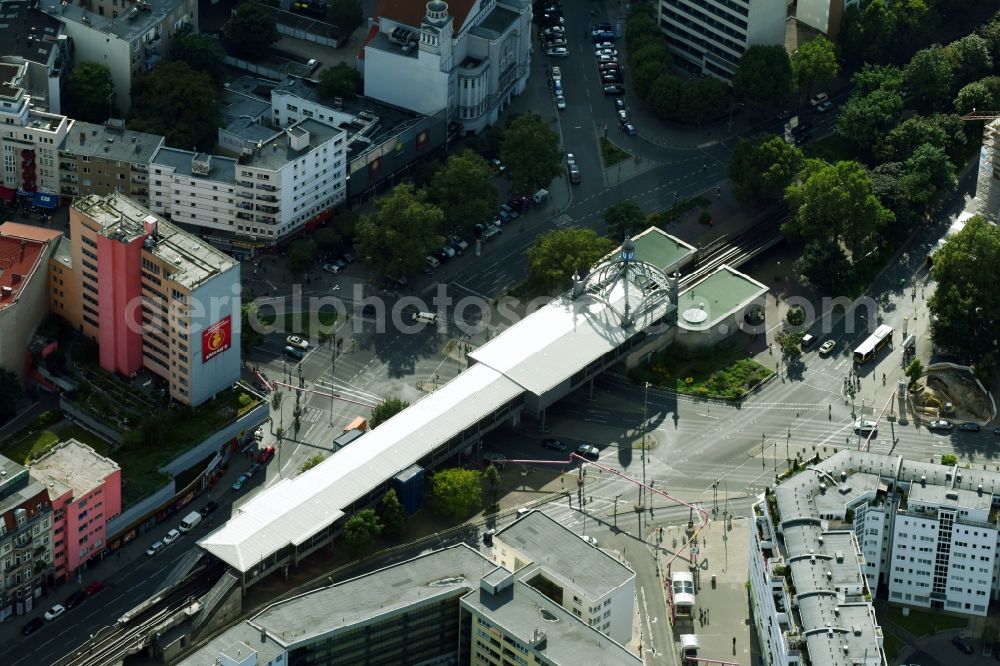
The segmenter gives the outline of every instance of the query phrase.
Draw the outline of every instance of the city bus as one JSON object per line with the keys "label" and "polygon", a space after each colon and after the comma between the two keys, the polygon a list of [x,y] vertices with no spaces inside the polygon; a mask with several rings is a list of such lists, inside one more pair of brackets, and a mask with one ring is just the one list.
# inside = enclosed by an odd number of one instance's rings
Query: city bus
{"label": "city bus", "polygon": [[862,342],[854,351],[854,362],[859,365],[863,364],[873,359],[878,352],[884,347],[892,342],[893,327],[883,324],[878,327],[875,332]]}

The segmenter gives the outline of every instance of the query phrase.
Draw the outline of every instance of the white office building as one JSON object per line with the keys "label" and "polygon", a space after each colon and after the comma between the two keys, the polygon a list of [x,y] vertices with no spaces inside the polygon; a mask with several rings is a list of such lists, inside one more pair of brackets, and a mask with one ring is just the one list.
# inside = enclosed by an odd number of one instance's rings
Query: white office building
{"label": "white office building", "polygon": [[669,51],[678,59],[685,62],[694,71],[729,81],[737,70],[741,59],[747,48],[754,45],[783,45],[785,40],[785,24],[788,4],[786,0],[659,0],[658,21],[666,37]]}
{"label": "white office building", "polygon": [[150,168],[150,208],[174,222],[198,231],[214,242],[222,244],[242,239],[265,245],[272,245],[305,227],[314,218],[343,202],[346,196],[346,132],[324,121],[306,118],[282,130],[274,130],[270,139],[245,146],[239,160],[167,147],[160,148],[154,156]]}
{"label": "white office building", "polygon": [[796,20],[822,33],[831,39],[835,39],[843,25],[844,15],[847,9],[859,6],[861,0],[798,0],[796,7]]}
{"label": "white office building", "polygon": [[513,97],[522,93],[530,72],[532,10],[529,0],[454,0],[450,5],[442,0],[432,0],[422,7],[420,3],[382,0],[362,52],[366,96],[426,115],[447,109],[449,122],[458,122],[466,132],[477,132],[494,123]]}

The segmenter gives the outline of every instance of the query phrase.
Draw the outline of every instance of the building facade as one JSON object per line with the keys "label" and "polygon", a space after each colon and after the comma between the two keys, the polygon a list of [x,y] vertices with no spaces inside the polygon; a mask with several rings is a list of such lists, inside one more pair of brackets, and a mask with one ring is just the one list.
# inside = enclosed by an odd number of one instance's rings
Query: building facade
{"label": "building facade", "polygon": [[61,238],[60,232],[29,225],[7,222],[0,225],[0,342],[0,368],[14,372],[23,384],[27,376],[29,363],[28,346],[35,331],[49,313],[49,293],[47,271],[49,260]]}
{"label": "building facade", "polygon": [[106,524],[121,512],[121,470],[116,462],[97,453],[90,447],[72,439],[61,443],[31,464],[31,474],[48,487],[53,509],[52,560],[53,574],[57,580],[70,578],[78,568],[102,552],[107,542]]}
{"label": "building facade", "polygon": [[0,578],[0,621],[31,612],[42,593],[45,579],[52,561],[52,507],[46,487],[30,475],[28,469],[0,455],[0,468],[4,472],[0,477],[0,560],[3,564],[3,574]]}
{"label": "building facade", "polygon": [[667,39],[668,50],[693,71],[725,80],[732,79],[747,48],[754,45],[783,45],[785,40],[785,24],[788,8],[787,0],[658,0],[658,22]]}
{"label": "building facade", "polygon": [[111,71],[115,95],[109,102],[109,115],[123,115],[130,105],[132,82],[137,75],[150,71],[169,51],[171,38],[186,25],[190,25],[194,32],[198,32],[198,6],[196,0],[83,0],[79,2],[42,4],[42,9],[64,23],[64,31],[73,41],[73,63],[95,62],[106,66]]}
{"label": "building facade", "polygon": [[532,10],[528,0],[456,0],[450,5],[442,0],[430,0],[423,9],[418,2],[409,3],[383,0],[376,12],[373,26],[362,52],[366,96],[426,115],[446,108],[448,122],[457,122],[467,133],[477,132],[494,123],[513,97],[522,94],[530,73]]}
{"label": "building facade", "polygon": [[71,260],[60,263],[54,274],[79,286],[80,300],[52,297],[53,311],[99,343],[102,368],[129,377],[143,367],[167,380],[171,398],[196,407],[239,379],[241,307],[238,261],[167,222],[119,193],[102,197],[91,195],[77,199],[70,209],[70,226],[73,242]]}
{"label": "building facade", "polygon": [[798,0],[796,7],[796,20],[824,34],[832,40],[836,38],[842,26],[846,9],[860,6],[860,0]]}
{"label": "building facade", "polygon": [[5,18],[0,28],[0,62],[17,65],[26,64],[27,74],[24,83],[26,92],[39,110],[60,113],[62,105],[65,82],[72,62],[71,42],[65,34],[62,22],[38,9],[37,4],[28,0],[6,0],[0,3],[0,13]]}

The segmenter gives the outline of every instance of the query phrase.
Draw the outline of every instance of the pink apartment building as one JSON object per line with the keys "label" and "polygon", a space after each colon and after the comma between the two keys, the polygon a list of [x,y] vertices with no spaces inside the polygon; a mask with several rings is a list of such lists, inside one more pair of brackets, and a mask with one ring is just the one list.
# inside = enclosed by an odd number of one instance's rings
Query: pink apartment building
{"label": "pink apartment building", "polygon": [[80,566],[103,550],[107,543],[106,524],[121,512],[121,470],[116,462],[97,453],[90,447],[72,439],[58,445],[31,465],[31,475],[47,487],[53,510],[52,543],[52,560],[53,574],[57,580],[69,578]]}

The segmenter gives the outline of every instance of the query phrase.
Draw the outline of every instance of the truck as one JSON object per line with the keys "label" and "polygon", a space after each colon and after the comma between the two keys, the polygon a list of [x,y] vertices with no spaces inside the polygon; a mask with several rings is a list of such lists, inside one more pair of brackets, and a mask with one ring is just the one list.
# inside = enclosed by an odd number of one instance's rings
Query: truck
{"label": "truck", "polygon": [[184,517],[178,527],[180,531],[185,533],[190,531],[200,523],[202,519],[201,513],[194,511]]}

